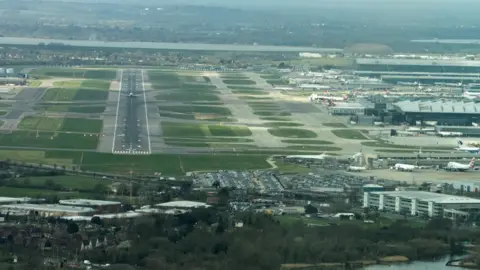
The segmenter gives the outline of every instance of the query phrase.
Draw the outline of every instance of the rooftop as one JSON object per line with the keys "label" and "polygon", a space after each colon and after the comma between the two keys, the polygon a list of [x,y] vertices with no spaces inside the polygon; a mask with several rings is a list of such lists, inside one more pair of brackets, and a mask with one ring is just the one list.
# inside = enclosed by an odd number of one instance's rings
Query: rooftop
{"label": "rooftop", "polygon": [[68,206],[56,204],[10,204],[6,205],[0,205],[0,209],[19,210],[31,211],[29,210],[38,211],[48,211],[54,212],[77,213],[81,213],[92,212],[96,211],[93,208],[85,207]]}
{"label": "rooftop", "polygon": [[362,65],[362,64],[377,65],[402,65],[425,66],[451,66],[472,67],[480,67],[480,61],[462,60],[433,60],[411,59],[390,59],[384,58],[380,59],[358,58],[355,63]]}
{"label": "rooftop", "polygon": [[440,113],[445,113],[468,114],[480,114],[480,104],[472,102],[452,101],[443,102],[443,101],[407,101],[401,101],[394,104],[397,108],[404,112]]}
{"label": "rooftop", "polygon": [[30,198],[22,198],[6,197],[0,197],[0,203],[6,203],[21,202],[25,202],[30,200]]}
{"label": "rooftop", "polygon": [[205,203],[200,202],[188,201],[171,201],[171,202],[156,204],[157,207],[170,207],[175,208],[173,207],[186,208],[192,208],[205,207],[209,207],[209,205]]}
{"label": "rooftop", "polygon": [[442,204],[464,204],[473,203],[480,204],[480,200],[472,198],[452,195],[422,191],[389,191],[385,192],[370,192],[373,194],[383,194],[389,196],[396,196],[408,199],[414,199]]}
{"label": "rooftop", "polygon": [[66,205],[88,205],[97,206],[116,205],[120,205],[121,203],[117,201],[108,201],[100,200],[80,199],[71,199],[69,200],[59,200],[59,204]]}

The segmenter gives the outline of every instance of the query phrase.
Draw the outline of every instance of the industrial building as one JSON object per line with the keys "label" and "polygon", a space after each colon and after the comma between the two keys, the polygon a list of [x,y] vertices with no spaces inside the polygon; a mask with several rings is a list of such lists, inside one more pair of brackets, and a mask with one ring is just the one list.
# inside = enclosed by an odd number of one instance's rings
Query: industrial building
{"label": "industrial building", "polygon": [[375,208],[381,211],[395,212],[415,216],[442,217],[452,219],[465,219],[469,217],[477,217],[480,213],[480,200],[471,198],[423,191],[389,191],[385,192],[364,192],[363,208]]}
{"label": "industrial building", "polygon": [[452,101],[402,101],[393,104],[394,108],[402,115],[403,121],[415,126],[417,122],[433,121],[437,122],[437,125],[445,125],[449,126],[453,125],[458,126],[470,126],[474,123],[480,123],[480,104],[472,102]]}
{"label": "industrial building", "polygon": [[54,204],[8,204],[6,205],[0,205],[0,212],[3,214],[9,213],[12,215],[32,215],[48,217],[51,216],[73,216],[95,214],[95,209],[87,207],[83,207],[69,206]]}
{"label": "industrial building", "polygon": [[88,199],[72,199],[68,200],[60,200],[59,203],[61,205],[71,206],[84,207],[94,208],[96,210],[100,212],[117,212],[119,211],[121,207],[121,203],[117,201],[92,200]]}

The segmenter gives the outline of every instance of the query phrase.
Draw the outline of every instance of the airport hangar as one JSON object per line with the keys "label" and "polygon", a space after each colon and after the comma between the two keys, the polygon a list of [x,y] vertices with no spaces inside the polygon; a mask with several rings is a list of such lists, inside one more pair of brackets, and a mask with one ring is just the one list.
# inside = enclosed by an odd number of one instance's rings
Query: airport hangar
{"label": "airport hangar", "polygon": [[381,211],[395,212],[415,216],[442,217],[454,220],[464,220],[471,216],[475,219],[480,216],[480,200],[467,197],[450,195],[423,191],[386,191],[382,192],[364,192],[363,205],[364,208],[375,208]]}

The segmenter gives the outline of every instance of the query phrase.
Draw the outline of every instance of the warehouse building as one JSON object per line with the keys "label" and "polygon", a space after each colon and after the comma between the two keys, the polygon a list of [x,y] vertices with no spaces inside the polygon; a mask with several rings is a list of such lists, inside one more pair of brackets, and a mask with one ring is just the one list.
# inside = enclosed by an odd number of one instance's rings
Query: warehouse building
{"label": "warehouse building", "polygon": [[474,123],[480,123],[480,104],[472,102],[454,101],[402,101],[393,104],[394,109],[401,114],[404,122],[414,125],[418,122],[432,121],[436,121],[438,126],[444,125],[449,126],[453,125],[458,126],[470,126]]}
{"label": "warehouse building", "polygon": [[86,199],[71,199],[69,200],[61,200],[60,199],[59,204],[68,206],[87,207],[92,208],[98,211],[99,212],[117,212],[119,211],[121,207],[121,203],[117,201],[94,200]]}
{"label": "warehouse building", "polygon": [[358,58],[356,61],[356,69],[360,71],[381,71],[404,72],[416,72],[439,73],[480,73],[480,61],[462,60],[434,60],[412,59],[385,59]]}
{"label": "warehouse building", "polygon": [[0,205],[0,212],[3,214],[9,213],[12,215],[31,215],[48,217],[51,216],[73,216],[95,214],[95,209],[87,207],[83,207],[69,206],[54,204],[9,204],[7,205]]}
{"label": "warehouse building", "polygon": [[363,208],[375,208],[381,211],[395,212],[415,216],[442,217],[452,219],[465,219],[471,216],[477,217],[480,213],[480,200],[466,197],[421,191],[390,191],[386,192],[364,192]]}
{"label": "warehouse building", "polygon": [[202,202],[188,201],[172,201],[170,202],[162,203],[154,205],[158,208],[165,209],[183,209],[202,208],[206,208],[211,206],[207,204]]}

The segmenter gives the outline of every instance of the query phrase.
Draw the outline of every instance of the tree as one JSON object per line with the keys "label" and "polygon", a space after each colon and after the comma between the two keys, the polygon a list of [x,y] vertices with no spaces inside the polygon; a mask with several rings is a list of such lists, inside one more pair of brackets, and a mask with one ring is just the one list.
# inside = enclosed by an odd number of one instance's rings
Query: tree
{"label": "tree", "polygon": [[67,233],[72,234],[78,233],[79,229],[78,225],[74,222],[69,222],[67,225]]}
{"label": "tree", "polygon": [[316,214],[318,213],[318,209],[313,206],[309,204],[304,207],[305,209],[305,213],[308,214]]}
{"label": "tree", "polygon": [[99,183],[97,184],[96,184],[94,188],[94,192],[102,194],[104,194],[108,193],[108,188],[103,184]]}
{"label": "tree", "polygon": [[93,218],[92,216],[91,223],[94,224],[95,224],[99,226],[103,226],[103,221],[100,217],[96,216],[94,216]]}
{"label": "tree", "polygon": [[55,183],[52,179],[49,179],[45,180],[44,184],[47,189],[54,189],[55,185]]}

